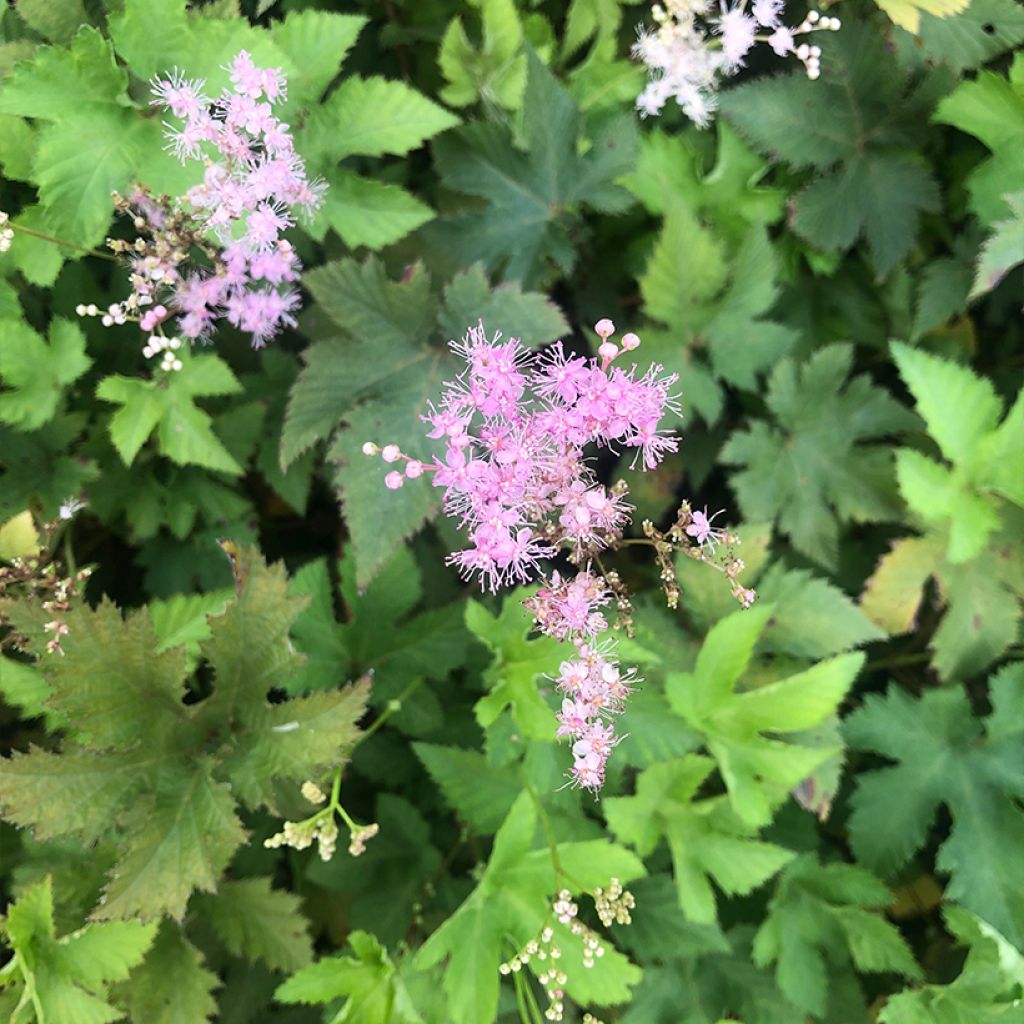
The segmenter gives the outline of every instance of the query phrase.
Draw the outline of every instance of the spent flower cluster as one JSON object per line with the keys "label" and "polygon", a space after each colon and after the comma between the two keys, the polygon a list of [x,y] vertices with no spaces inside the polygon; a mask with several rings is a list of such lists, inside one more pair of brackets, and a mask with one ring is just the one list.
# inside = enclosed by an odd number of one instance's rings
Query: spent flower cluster
{"label": "spent flower cluster", "polygon": [[[114,196],[119,211],[131,217],[138,234],[134,241],[109,240],[111,249],[130,263],[132,291],[128,298],[102,312],[104,325],[136,322],[150,337],[146,347],[152,355],[161,350],[156,339],[170,320],[176,318],[175,335],[191,341],[208,338],[221,319],[251,336],[254,347],[261,347],[284,326],[294,326],[300,295],[291,285],[298,279],[300,263],[292,245],[281,234],[295,222],[295,211],[313,212],[322,200],[323,184],[309,180],[287,124],[273,115],[273,106],[286,96],[286,79],[279,69],[257,68],[248,53],[242,50],[229,65],[232,86],[214,99],[204,94],[203,80],[189,80],[176,71],[153,82],[153,102],[171,116],[165,124],[168,144],[183,163],[192,159],[203,163],[203,179],[181,197],[155,196],[141,184],[126,196]],[[164,368],[175,369],[174,356]]]}
{"label": "spent flower cluster", "polygon": [[686,115],[700,127],[707,126],[717,105],[717,91],[722,78],[736,74],[744,65],[746,57],[757,43],[766,43],[778,57],[792,56],[801,62],[811,80],[819,78],[821,47],[799,40],[815,31],[835,31],[841,27],[840,20],[812,10],[801,23],[790,27],[782,22],[784,0],[734,0],[732,5],[722,0],[716,5],[710,0],[665,0],[652,6],[653,29],[642,28],[632,54],[648,67],[649,81],[635,103],[644,116],[659,114],[669,100],[673,98]]}

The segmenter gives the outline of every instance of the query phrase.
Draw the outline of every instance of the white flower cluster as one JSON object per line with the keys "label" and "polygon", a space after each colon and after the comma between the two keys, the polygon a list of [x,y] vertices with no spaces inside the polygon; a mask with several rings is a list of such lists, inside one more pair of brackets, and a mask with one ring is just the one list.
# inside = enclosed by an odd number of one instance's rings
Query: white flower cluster
{"label": "white flower cluster", "polygon": [[182,340],[177,337],[166,337],[154,335],[149,338],[147,345],[143,349],[143,355],[148,359],[162,352],[164,353],[160,366],[163,371],[180,371],[184,365],[175,353],[182,347]]}
{"label": "white flower cluster", "polygon": [[684,113],[700,127],[707,126],[715,109],[720,78],[735,74],[743,65],[746,56],[757,42],[766,42],[779,57],[791,55],[802,62],[810,79],[819,78],[821,48],[796,41],[797,37],[815,31],[838,31],[840,19],[823,16],[814,10],[796,27],[785,26],[781,20],[783,0],[735,0],[734,7],[721,0],[717,12],[713,10],[712,0],[664,0],[651,8],[656,29],[642,29],[632,54],[647,66],[651,80],[637,99],[637,107],[644,116],[659,114],[668,101],[674,98]]}
{"label": "white flower cluster", "polygon": [[0,210],[0,253],[6,252],[10,249],[14,235],[13,227],[8,226],[9,216],[5,211]]}

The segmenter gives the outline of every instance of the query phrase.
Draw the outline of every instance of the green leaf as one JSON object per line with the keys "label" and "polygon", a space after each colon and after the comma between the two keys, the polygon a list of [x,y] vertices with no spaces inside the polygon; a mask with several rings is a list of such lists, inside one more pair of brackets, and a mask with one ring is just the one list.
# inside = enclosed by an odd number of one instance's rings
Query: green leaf
{"label": "green leaf", "polygon": [[271,970],[294,971],[308,964],[312,958],[312,943],[307,932],[308,922],[300,911],[300,899],[292,893],[273,889],[269,878],[249,878],[244,880],[223,882],[214,896],[200,894],[194,903],[195,910],[209,923],[220,940],[233,956],[243,957],[251,962],[261,959]]}
{"label": "green leaf", "polygon": [[729,895],[749,893],[769,879],[794,855],[789,851],[756,838],[756,830],[740,820],[722,797],[694,801],[694,795],[713,767],[712,760],[694,754],[674,761],[655,764],[640,774],[635,797],[609,797],[603,802],[609,827],[620,839],[633,845],[642,856],[652,852],[662,834],[667,839],[672,855],[679,904],[689,920],[710,925],[717,920],[716,901],[710,880]]}
{"label": "green leaf", "polygon": [[357,175],[343,168],[337,168],[327,175],[328,189],[318,219],[325,232],[327,226],[332,227],[349,247],[354,248],[361,246],[376,249],[392,244],[433,218],[434,214],[430,208],[400,187],[373,179]]}
{"label": "green leaf", "polygon": [[387,154],[403,155],[420,146],[427,139],[459,123],[458,118],[404,84],[379,77],[362,78],[351,76],[346,78],[321,106],[315,109],[306,125],[297,133],[296,148],[313,164],[325,168],[351,155],[376,156]]}
{"label": "green leaf", "polygon": [[773,613],[762,637],[764,649],[811,659],[825,657],[884,637],[884,633],[839,589],[803,570],[787,570],[780,564],[776,564],[757,580],[758,599],[773,606]]}
{"label": "green leaf", "polygon": [[488,271],[499,270],[504,280],[520,280],[528,287],[536,283],[550,264],[567,273],[575,259],[566,232],[581,204],[615,212],[624,207],[627,195],[612,182],[631,166],[636,131],[630,118],[612,118],[591,134],[589,150],[582,156],[578,153],[580,128],[577,108],[551,73],[531,51],[523,112],[527,152],[517,150],[510,130],[496,123],[478,122],[453,130],[434,143],[434,159],[446,187],[487,201],[482,209],[478,204],[433,223],[420,234],[453,267],[466,267],[480,261]]}
{"label": "green leaf", "polygon": [[96,608],[80,607],[63,614],[69,633],[62,640],[64,658],[46,658],[39,664],[51,691],[47,706],[74,721],[76,736],[85,745],[96,751],[133,744],[143,734],[154,740],[169,738],[183,718],[185,660],[181,649],[154,655],[157,642],[149,616],[144,612],[131,612],[125,620],[111,602],[105,600]]}
{"label": "green leaf", "polygon": [[212,780],[209,763],[200,761],[193,768],[162,772],[151,797],[139,803],[126,821],[132,840],[114,866],[102,900],[94,915],[97,919],[132,918],[149,921],[165,912],[180,922],[193,890],[213,891],[236,849],[247,837],[235,812],[235,803],[227,787]]}
{"label": "green leaf", "polygon": [[460,17],[453,18],[445,31],[438,53],[438,64],[447,83],[441,91],[441,98],[455,106],[466,106],[479,100],[487,104],[497,103],[512,111],[521,108],[527,77],[527,58],[523,48],[523,31],[513,0],[481,0],[480,11],[483,32],[480,47],[474,47],[467,35]]}
{"label": "green leaf", "polygon": [[195,404],[194,398],[237,393],[242,388],[226,363],[216,355],[186,356],[182,370],[161,375],[158,379],[148,381],[116,375],[105,377],[97,387],[97,398],[123,406],[114,415],[110,424],[111,439],[126,465],[131,465],[145,441],[156,430],[160,451],[179,465],[196,465],[237,475],[243,471],[212,430],[211,418]]}
{"label": "green leaf", "polygon": [[247,725],[247,735],[238,739],[231,756],[225,759],[224,770],[229,773],[235,791],[241,800],[254,807],[261,805],[275,806],[276,784],[283,779],[299,784],[307,779],[319,778],[325,770],[345,762],[360,732],[356,724],[365,712],[370,680],[368,676],[341,691],[321,692],[259,709],[249,708],[244,715]]}
{"label": "green leaf", "polygon": [[849,345],[831,345],[817,351],[801,368],[793,360],[782,360],[769,377],[767,403],[777,422],[756,421],[731,436],[720,454],[725,463],[745,467],[731,477],[746,521],[777,520],[779,530],[790,537],[795,548],[829,568],[835,566],[841,522],[876,522],[899,518],[891,456],[885,448],[860,444],[913,426],[916,420],[884,391],[871,384],[866,376],[855,377],[844,385],[853,354]]}
{"label": "green leaf", "polygon": [[1013,1021],[1022,970],[1021,956],[991,925],[956,906],[946,906],[944,910],[947,930],[955,936],[958,946],[967,948],[968,952],[959,975],[947,984],[931,984],[909,991],[897,993],[889,998],[879,1016],[881,1024],[986,1024],[994,1021]]}
{"label": "green leaf", "polygon": [[528,349],[537,349],[570,333],[570,328],[565,316],[555,303],[540,293],[524,292],[516,281],[491,288],[482,267],[475,266],[454,276],[444,289],[444,305],[440,319],[440,332],[450,340],[461,338],[468,328],[482,321],[489,330],[497,329],[518,339]]}
{"label": "green leaf", "polygon": [[[39,48],[31,61],[22,61],[0,86],[0,112],[55,121],[71,121],[99,106],[118,104],[124,99],[128,76],[117,65],[110,43],[92,27],[82,27],[68,48],[53,46]],[[68,97],[75,97],[75,103],[69,106]]]}
{"label": "green leaf", "polygon": [[785,867],[753,946],[754,962],[761,966],[775,962],[778,986],[790,1001],[817,1016],[824,1016],[828,1005],[829,965],[839,966],[851,955],[859,970],[870,972],[896,972],[917,980],[922,974],[903,938],[892,924],[868,910],[882,907],[891,899],[887,890],[866,869],[844,864],[819,864],[814,857],[804,855]]}
{"label": "green leaf", "polygon": [[982,245],[977,265],[975,281],[970,294],[970,299],[975,299],[998,286],[1010,271],[1024,262],[1024,191],[1006,196],[1006,201],[1013,212],[1012,217],[993,224],[993,232]]}
{"label": "green leaf", "polygon": [[55,234],[80,246],[91,247],[103,241],[115,208],[110,193],[124,191],[131,182],[147,148],[157,148],[162,140],[155,123],[137,119],[131,112],[112,105],[90,109],[86,106],[79,117],[42,128],[38,136],[38,148],[34,164],[34,180],[38,185],[41,204],[46,210]]}
{"label": "green leaf", "polygon": [[707,745],[717,761],[729,793],[729,802],[740,819],[752,827],[770,822],[773,809],[787,797],[790,790],[839,750],[835,746],[799,743],[800,735],[778,738],[817,726],[834,714],[864,662],[863,654],[847,654],[819,663],[801,673],[743,692],[733,692],[746,669],[755,645],[774,609],[769,606],[756,606],[752,610],[736,612],[717,623],[706,638],[692,673],[669,673],[665,687],[671,707],[705,736]]}
{"label": "green leaf", "polygon": [[413,749],[456,813],[478,833],[489,834],[497,831],[521,789],[521,784],[506,768],[496,768],[488,764],[483,754],[475,751],[424,743],[415,743]]}
{"label": "green leaf", "polygon": [[36,32],[49,42],[66,44],[88,20],[86,14],[83,0],[17,0],[15,9],[20,17]]}
{"label": "green leaf", "polygon": [[281,1003],[310,1005],[331,1002],[340,998],[347,999],[339,1013],[332,1018],[333,1024],[422,1024],[422,1019],[416,1011],[386,950],[372,935],[358,930],[350,933],[347,940],[356,956],[339,956],[323,959],[304,968],[277,988],[274,998]]}
{"label": "green leaf", "polygon": [[916,238],[920,212],[938,210],[939,194],[934,178],[911,152],[917,148],[922,125],[932,102],[926,90],[912,91],[914,84],[899,63],[887,58],[883,38],[865,25],[848,25],[823,48],[821,81],[811,82],[802,73],[753,82],[730,90],[722,96],[722,110],[748,140],[768,156],[778,155],[797,168],[814,167],[820,175],[796,197],[793,227],[810,245],[829,251],[849,249],[860,236],[866,239],[878,277],[886,276],[906,255]]}
{"label": "green leaf", "polygon": [[939,806],[947,805],[953,822],[948,838],[941,845],[937,860],[939,870],[951,875],[946,894],[989,922],[1019,948],[1024,942],[1024,906],[1015,880],[1012,851],[1024,838],[1024,814],[1013,800],[1021,794],[1016,780],[1021,772],[1019,698],[1024,681],[1024,666],[1018,663],[1006,667],[989,682],[993,709],[984,726],[973,716],[964,692],[958,688],[928,691],[919,701],[892,687],[885,697],[871,696],[845,723],[846,739],[855,748],[870,750],[895,762],[892,766],[859,775],[849,825],[852,844],[860,860],[887,874],[899,869],[925,842]]}
{"label": "green leaf", "polygon": [[[469,1024],[494,1019],[498,1004],[499,968],[508,938],[518,947],[536,936],[549,919],[548,902],[557,885],[550,849],[532,849],[537,828],[537,811],[530,795],[522,792],[497,834],[490,859],[476,888],[452,916],[435,931],[417,953],[414,964],[423,970],[448,957],[443,980],[453,1024]],[[556,847],[559,861],[576,883],[589,887],[607,884],[609,877],[617,877],[624,883],[645,873],[641,862],[626,850],[605,840],[560,844]],[[581,1003],[592,1002],[609,1005],[627,1002],[640,976],[639,970],[613,948],[605,946],[599,972],[574,972],[565,987],[570,997]],[[556,921],[553,926],[556,941],[568,959],[580,956],[580,940]],[[529,968],[541,971],[534,959]]]}
{"label": "green leaf", "polygon": [[363,16],[309,9],[289,11],[283,21],[272,23],[271,37],[276,45],[289,57],[295,70],[288,76],[289,100],[303,104],[317,101],[334,78],[367,21]]}
{"label": "green leaf", "polygon": [[58,1024],[104,1024],[120,1019],[124,1014],[106,1001],[110,984],[125,979],[132,967],[141,961],[153,939],[157,927],[132,921],[89,925],[71,934],[57,938],[53,918],[53,889],[51,876],[25,892],[9,909],[0,929],[5,941],[14,951],[16,957],[6,965],[5,972],[22,994],[22,1004],[34,1007],[37,1019]]}
{"label": "green leaf", "polygon": [[218,1006],[211,992],[221,984],[217,976],[205,968],[202,954],[185,937],[181,929],[166,920],[160,924],[156,937],[143,962],[132,973],[128,981],[118,988],[119,1001],[127,1006],[129,1018],[134,1024],[199,1024],[214,1019]]}
{"label": "green leaf", "polygon": [[26,431],[35,430],[52,418],[62,397],[64,387],[78,379],[93,362],[85,353],[85,338],[79,327],[71,321],[57,318],[50,325],[48,345],[21,320],[0,320],[0,330],[5,340],[0,352],[0,379],[12,390],[0,393],[0,420]]}
{"label": "green leaf", "polygon": [[[918,410],[946,458],[955,463],[966,461],[973,453],[980,438],[994,429],[999,421],[1002,404],[989,381],[976,376],[969,369],[895,342],[891,346],[893,357],[904,381],[914,397]],[[948,415],[955,408],[956,416]]]}
{"label": "green leaf", "polygon": [[555,671],[564,654],[558,641],[544,636],[528,639],[533,627],[532,615],[521,604],[529,592],[519,590],[506,595],[499,615],[493,616],[477,601],[470,599],[465,605],[465,619],[468,629],[492,651],[492,662],[484,674],[484,682],[490,692],[476,703],[474,710],[480,726],[486,728],[495,722],[503,710],[510,706],[521,736],[541,740],[554,739],[556,722],[553,712],[538,690],[537,678]]}
{"label": "green leaf", "polygon": [[967,9],[957,16],[946,18],[936,18],[926,14],[922,16],[918,38],[905,37],[905,42],[916,49],[921,48],[930,59],[944,62],[957,71],[978,67],[1024,41],[1024,11],[1012,0],[972,0]]}

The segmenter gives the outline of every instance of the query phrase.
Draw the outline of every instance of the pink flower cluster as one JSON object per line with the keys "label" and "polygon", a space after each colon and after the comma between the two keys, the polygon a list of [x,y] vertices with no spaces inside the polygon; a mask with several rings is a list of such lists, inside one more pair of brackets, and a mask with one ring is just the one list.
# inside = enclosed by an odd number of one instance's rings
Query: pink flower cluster
{"label": "pink flower cluster", "polygon": [[570,580],[564,582],[556,571],[548,584],[525,602],[541,632],[560,640],[572,642],[576,648],[576,657],[562,662],[556,684],[564,696],[558,718],[557,736],[569,736],[573,741],[574,764],[570,776],[576,785],[595,791],[602,787],[607,759],[619,739],[607,718],[622,711],[626,698],[639,681],[634,670],[622,672],[615,657],[615,647],[612,641],[599,642],[596,638],[609,627],[599,609],[610,602],[611,594],[603,580],[588,571],[582,571]]}
{"label": "pink flower cluster", "polygon": [[[653,365],[641,375],[634,363],[628,370],[614,365],[616,357],[640,344],[635,335],[624,335],[621,348],[608,340],[614,328],[608,320],[597,325],[603,339],[598,358],[567,356],[559,342],[542,358],[524,349],[517,340],[488,339],[481,323],[452,347],[467,366],[423,419],[432,426],[428,436],[445,442],[444,457],[427,466],[407,458],[404,477],[433,472],[435,486],[443,488],[445,509],[466,532],[471,545],[449,557],[467,578],[477,574],[489,589],[527,581],[538,572],[540,560],[553,555],[561,545],[570,546],[578,562],[619,536],[631,512],[622,489],[608,489],[598,482],[583,453],[587,444],[635,450],[635,460],[652,469],[667,452],[676,450],[677,440],[660,427],[666,412],[678,410],[670,390],[678,378]],[[385,480],[390,488],[402,486],[404,474],[394,470]],[[406,459],[395,446],[383,450],[385,461]]]}
{"label": "pink flower cluster", "polygon": [[[248,53],[242,50],[229,65],[232,87],[213,100],[203,93],[204,81],[186,79],[177,71],[154,82],[152,103],[167,110],[179,123],[165,123],[169,145],[182,161],[201,158],[205,167],[202,182],[173,201],[155,199],[140,187],[124,201],[138,228],[151,236],[130,250],[133,292],[114,322],[138,318],[143,331],[152,332],[172,317],[178,317],[177,332],[191,340],[208,337],[221,317],[252,337],[253,347],[261,347],[284,326],[294,326],[299,294],[288,286],[297,280],[301,265],[292,246],[281,234],[294,223],[293,210],[313,211],[322,200],[323,184],[309,181],[302,159],[295,151],[289,127],[272,114],[273,105],[285,97],[287,84],[281,70],[256,67]],[[207,265],[188,270],[195,247],[207,257]]]}
{"label": "pink flower cluster", "polygon": [[[542,561],[563,551],[579,566],[620,538],[630,514],[624,484],[608,488],[599,482],[584,452],[588,445],[634,451],[633,463],[652,469],[678,442],[661,424],[667,413],[679,412],[672,391],[677,379],[655,364],[641,374],[635,363],[627,368],[615,362],[641,344],[636,334],[625,334],[618,345],[611,341],[615,325],[604,319],[594,327],[601,339],[597,358],[568,355],[559,342],[540,357],[523,348],[517,339],[488,338],[481,323],[451,347],[466,366],[423,419],[430,426],[429,437],[444,442],[444,454],[429,465],[403,454],[397,445],[366,444],[363,451],[393,464],[404,461],[404,471],[390,470],[384,481],[391,490],[427,472],[444,492],[444,508],[466,533],[470,545],[450,555],[448,562],[493,591],[543,574]],[[635,678],[618,670],[611,645],[594,642],[609,626],[600,609],[612,599],[606,583],[586,570],[565,581],[556,571],[528,605],[541,632],[577,646],[577,658],[563,664],[558,686],[565,694],[559,734],[574,737],[573,781],[594,791],[603,784],[605,762],[616,740],[606,717],[620,710]]]}

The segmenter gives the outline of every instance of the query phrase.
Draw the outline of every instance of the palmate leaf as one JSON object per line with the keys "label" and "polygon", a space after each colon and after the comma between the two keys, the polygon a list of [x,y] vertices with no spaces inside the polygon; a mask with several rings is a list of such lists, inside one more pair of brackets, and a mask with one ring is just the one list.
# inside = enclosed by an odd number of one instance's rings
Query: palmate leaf
{"label": "palmate leaf", "polygon": [[993,711],[982,723],[973,717],[965,692],[958,688],[933,690],[916,700],[893,686],[885,697],[869,696],[862,707],[845,721],[844,731],[850,746],[878,753],[894,762],[893,766],[858,775],[849,827],[852,845],[860,860],[888,876],[900,868],[925,842],[940,804],[948,807],[953,823],[949,836],[940,847],[936,862],[939,871],[950,875],[946,895],[982,917],[1020,949],[1024,944],[1024,905],[1016,873],[1014,851],[1024,839],[1024,815],[1019,804],[1022,794],[1021,695],[1024,691],[1024,664],[1011,664],[992,677],[989,688]]}
{"label": "palmate leaf", "polygon": [[[548,918],[548,901],[558,886],[550,849],[533,849],[538,825],[536,808],[530,794],[522,792],[497,834],[488,865],[473,892],[419,950],[413,963],[422,970],[448,958],[443,978],[453,1024],[471,1024],[495,1018],[500,977],[498,966],[506,956],[509,939],[519,948],[537,934]],[[575,882],[588,888],[606,884],[611,876],[625,883],[646,873],[640,860],[623,848],[605,840],[557,844],[558,861]],[[610,1005],[628,1002],[631,988],[640,980],[640,971],[613,947],[606,947],[599,971],[573,971],[565,989],[576,1002]],[[554,922],[555,942],[562,948],[567,962],[580,958],[580,943],[565,926]],[[529,967],[539,972],[544,967],[533,960]]]}
{"label": "palmate leaf", "polygon": [[863,654],[845,654],[819,663],[802,672],[748,691],[734,692],[749,664],[754,647],[774,609],[760,604],[753,609],[735,613],[716,624],[707,635],[692,673],[669,673],[665,689],[671,707],[704,735],[709,751],[714,755],[728,790],[730,805],[741,820],[753,828],[769,823],[773,811],[793,787],[839,750],[828,745],[805,745],[792,736],[787,740],[780,737],[819,726],[835,713],[863,663]]}
{"label": "palmate leaf", "polygon": [[922,974],[899,931],[876,911],[890,903],[891,893],[866,869],[845,864],[821,864],[806,854],[788,865],[780,876],[765,919],[756,936],[753,948],[753,961],[762,967],[774,963],[778,985],[792,1003],[817,1016],[824,1016],[829,1002],[829,965],[840,966],[850,957],[861,972],[896,972],[915,980]]}
{"label": "palmate leaf", "polygon": [[440,95],[447,102],[455,106],[466,106],[479,100],[498,103],[510,110],[518,110],[522,104],[527,74],[527,57],[523,47],[524,38],[523,31],[513,0],[484,0],[479,10],[482,27],[482,39],[479,47],[475,47],[469,38],[459,16],[453,17],[444,33],[438,53],[438,65],[447,82]]}
{"label": "palmate leaf", "polygon": [[531,50],[524,106],[526,153],[516,148],[510,129],[497,123],[478,122],[453,130],[433,144],[434,159],[446,187],[485,200],[487,206],[453,214],[423,229],[420,236],[451,266],[461,268],[480,261],[489,270],[499,270],[505,280],[517,280],[532,288],[554,266],[561,274],[570,270],[576,258],[566,232],[574,214],[583,204],[609,213],[628,205],[628,195],[613,182],[631,166],[636,134],[631,117],[618,117],[601,124],[592,135],[587,153],[578,155],[580,128],[578,111],[569,95]]}
{"label": "palmate leaf", "polygon": [[85,338],[78,326],[70,321],[57,318],[50,325],[48,344],[21,320],[0,320],[0,332],[5,340],[0,350],[0,382],[11,390],[0,392],[0,420],[24,431],[36,430],[53,417],[62,396],[64,387],[76,381],[93,363],[85,353]]}
{"label": "palmate leaf", "polygon": [[13,982],[16,992],[20,992],[24,1003],[37,1011],[33,1018],[38,1024],[102,1024],[122,1019],[124,1013],[107,1002],[109,985],[127,978],[129,972],[143,957],[154,938],[156,926],[133,921],[89,925],[70,935],[57,938],[53,917],[53,880],[49,876],[26,892],[8,910],[0,926],[0,937],[14,952],[13,971],[0,984]]}
{"label": "palmate leaf", "polygon": [[327,458],[338,466],[334,475],[353,542],[357,584],[364,587],[383,567],[400,544],[438,511],[437,494],[426,481],[410,482],[398,497],[384,487],[380,463],[362,454],[364,442],[398,443],[409,456],[430,462],[434,449],[420,420],[428,402],[436,397],[444,381],[458,373],[456,362],[439,343],[459,337],[485,313],[491,314],[485,329],[521,338],[531,348],[555,339],[567,326],[556,307],[538,294],[522,292],[516,285],[490,290],[479,267],[458,275],[448,286],[441,306],[423,269],[417,266],[400,282],[389,280],[380,261],[371,259],[362,264],[349,260],[331,263],[306,275],[304,280],[330,321],[321,331],[329,336],[312,344],[304,354],[306,365],[291,391],[281,441],[282,464],[286,466],[320,440],[333,439]]}
{"label": "palmate leaf", "polygon": [[[212,673],[212,695],[186,704],[187,635],[179,638],[182,646],[167,648],[144,609],[123,620],[111,604],[66,613],[65,656],[51,655],[38,663],[49,690],[45,704],[74,720],[60,754],[39,750],[0,761],[0,804],[9,820],[46,838],[74,836],[90,844],[118,829],[117,858],[94,918],[152,919],[166,913],[180,920],[193,891],[213,892],[246,833],[236,813],[236,800],[276,809],[280,787],[291,788],[343,761],[358,734],[356,724],[365,707],[366,684],[270,705],[268,691],[281,688],[301,660],[289,641],[289,630],[304,600],[289,594],[287,577],[280,567],[268,567],[254,550],[230,548],[237,592],[224,610],[220,598],[200,649]],[[15,624],[25,615],[15,604],[10,611]]]}
{"label": "palmate leaf", "polygon": [[155,380],[144,380],[117,375],[106,376],[97,387],[97,397],[120,406],[111,419],[109,429],[112,442],[126,465],[131,465],[145,442],[155,430],[160,452],[179,465],[193,464],[235,475],[242,473],[242,468],[213,431],[210,416],[195,404],[195,398],[237,393],[242,387],[226,363],[214,355],[192,356],[185,354],[182,369]]}
{"label": "palmate leaf", "polygon": [[643,857],[653,852],[662,836],[667,840],[672,856],[678,904],[689,920],[702,924],[715,924],[718,914],[712,880],[726,895],[748,894],[773,876],[793,857],[793,852],[757,838],[757,831],[737,817],[724,797],[694,800],[697,790],[714,769],[714,761],[700,755],[688,755],[675,761],[656,763],[640,774],[634,797],[608,797],[603,803],[609,827],[621,841],[631,844]]}
{"label": "palmate leaf", "polygon": [[212,779],[213,763],[201,760],[191,766],[163,767],[150,793],[138,800],[124,819],[128,838],[123,853],[115,864],[94,917],[101,920],[121,918],[151,920],[165,913],[181,921],[188,899],[194,890],[213,891],[233,854],[247,836],[235,812],[235,802],[229,787]]}
{"label": "palmate leaf", "polygon": [[868,616],[892,634],[908,632],[913,626],[924,597],[924,585],[933,576],[938,584],[938,600],[947,610],[931,640],[935,667],[942,680],[965,678],[985,669],[1015,641],[1022,615],[1024,547],[1021,542],[1024,517],[1017,513],[1005,516],[1008,524],[991,538],[991,542],[976,558],[961,564],[952,564],[945,555],[946,541],[939,533],[899,540],[880,561],[862,596],[862,606]]}
{"label": "palmate leaf", "polygon": [[769,378],[767,403],[777,423],[758,420],[730,437],[721,454],[724,462],[745,467],[731,477],[744,517],[751,522],[774,519],[796,548],[830,569],[836,563],[839,526],[844,522],[874,522],[898,518],[900,509],[896,498],[892,456],[886,448],[860,443],[909,429],[917,421],[884,390],[875,387],[864,375],[845,383],[854,353],[848,345],[832,345],[818,351],[799,369],[792,359],[780,362]]}
{"label": "palmate leaf", "polygon": [[934,178],[913,153],[931,103],[926,90],[911,92],[911,83],[896,61],[886,60],[883,38],[864,25],[852,25],[830,41],[822,57],[822,81],[812,83],[802,75],[781,76],[740,86],[722,95],[722,109],[741,134],[767,155],[776,154],[796,167],[814,167],[819,175],[796,199],[792,227],[814,247],[832,251],[849,249],[859,237],[865,237],[877,275],[886,276],[906,255],[916,236],[920,212],[937,209],[939,196]]}

